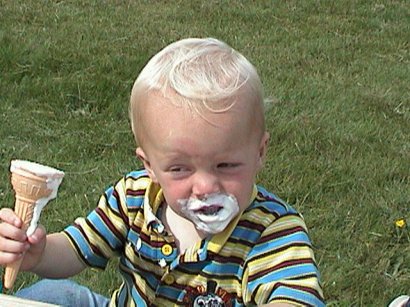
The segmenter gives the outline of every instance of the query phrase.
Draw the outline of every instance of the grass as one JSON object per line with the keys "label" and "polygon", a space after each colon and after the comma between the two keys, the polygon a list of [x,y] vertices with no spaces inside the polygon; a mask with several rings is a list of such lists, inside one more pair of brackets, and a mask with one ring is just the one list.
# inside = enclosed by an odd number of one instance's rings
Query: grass
{"label": "grass", "polygon": [[[385,1],[253,1],[20,1],[0,0],[0,186],[0,201],[3,206],[12,206],[13,201],[8,172],[10,160],[14,158],[28,159],[61,168],[67,173],[57,199],[47,207],[41,221],[51,231],[58,231],[93,208],[101,192],[126,172],[138,166],[127,116],[127,105],[132,84],[142,66],[153,54],[170,42],[188,36],[213,36],[224,40],[247,56],[257,67],[272,103],[267,114],[268,124],[272,139],[265,170],[259,176],[260,182],[301,211],[309,228],[322,278],[326,298],[329,306],[384,306],[396,295],[410,292],[410,228],[398,228],[394,222],[402,217],[410,223],[410,23],[410,4],[407,0]],[[107,295],[118,286],[119,280],[114,261],[102,275],[88,270],[75,279]],[[37,278],[22,272],[15,286],[23,287]]]}

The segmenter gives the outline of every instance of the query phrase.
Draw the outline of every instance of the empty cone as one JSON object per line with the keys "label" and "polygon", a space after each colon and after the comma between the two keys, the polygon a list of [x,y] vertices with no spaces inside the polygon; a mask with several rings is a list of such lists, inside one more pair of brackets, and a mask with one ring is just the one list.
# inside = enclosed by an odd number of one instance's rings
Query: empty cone
{"label": "empty cone", "polygon": [[[26,231],[30,224],[32,218],[35,205],[38,200],[49,196],[52,191],[47,188],[47,178],[35,175],[29,172],[20,169],[17,173],[12,172],[11,177],[11,181],[15,194],[15,212],[23,221],[22,229]],[[5,270],[4,283],[5,288],[10,289],[12,288],[20,268],[23,257],[15,262],[8,265]]]}

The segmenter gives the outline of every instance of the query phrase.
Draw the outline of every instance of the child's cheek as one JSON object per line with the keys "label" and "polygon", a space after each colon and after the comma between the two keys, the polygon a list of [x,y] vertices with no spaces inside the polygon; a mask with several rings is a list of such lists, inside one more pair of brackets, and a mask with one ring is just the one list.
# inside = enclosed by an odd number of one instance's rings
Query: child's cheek
{"label": "child's cheek", "polygon": [[186,186],[186,185],[181,182],[172,182],[174,183],[168,185],[167,187],[167,191],[163,191],[167,193],[165,195],[167,198],[167,202],[174,204],[174,205],[179,207],[178,200],[183,199],[188,199],[191,195],[190,191],[189,190]]}
{"label": "child's cheek", "polygon": [[249,184],[243,185],[240,184],[232,185],[228,188],[227,189],[226,193],[232,194],[237,200],[240,208],[242,210],[246,209],[249,205],[251,201],[251,198],[254,184],[251,182],[247,183]]}

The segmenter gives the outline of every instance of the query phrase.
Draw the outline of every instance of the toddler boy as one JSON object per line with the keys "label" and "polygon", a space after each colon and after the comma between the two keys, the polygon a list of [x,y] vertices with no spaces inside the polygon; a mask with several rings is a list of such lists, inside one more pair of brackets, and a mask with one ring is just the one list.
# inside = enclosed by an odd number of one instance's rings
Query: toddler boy
{"label": "toddler boy", "polygon": [[[1,240],[11,244],[1,244],[0,262],[4,264],[16,259],[21,252],[27,251],[23,261],[23,268],[48,278],[65,278],[75,275],[87,267],[104,268],[110,258],[120,257],[119,266],[124,282],[109,300],[71,282],[46,280],[19,292],[19,296],[56,303],[66,302],[69,295],[85,306],[193,306],[251,306],[269,304],[280,306],[324,306],[319,275],[304,221],[296,211],[262,187],[254,184],[265,157],[269,136],[265,128],[262,86],[255,68],[239,53],[221,41],[209,38],[180,40],[166,47],[152,58],[139,75],[132,89],[130,108],[131,125],[137,144],[136,153],[145,168],[128,174],[103,194],[96,208],[85,218],[78,219],[61,233],[46,235],[41,227],[28,240],[19,229],[21,223],[9,209],[0,210],[0,217],[3,221],[0,231]],[[51,298],[45,298],[44,287],[57,289]],[[70,295],[62,294],[62,289],[73,289]]]}

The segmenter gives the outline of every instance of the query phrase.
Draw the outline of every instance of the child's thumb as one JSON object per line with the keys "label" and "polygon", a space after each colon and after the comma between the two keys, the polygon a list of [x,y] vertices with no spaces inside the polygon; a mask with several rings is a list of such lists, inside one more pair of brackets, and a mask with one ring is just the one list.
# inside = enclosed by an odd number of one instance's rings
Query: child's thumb
{"label": "child's thumb", "polygon": [[28,240],[30,244],[35,244],[33,245],[40,243],[45,238],[46,234],[45,228],[41,225],[38,225],[38,226],[32,235],[28,237]]}

